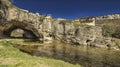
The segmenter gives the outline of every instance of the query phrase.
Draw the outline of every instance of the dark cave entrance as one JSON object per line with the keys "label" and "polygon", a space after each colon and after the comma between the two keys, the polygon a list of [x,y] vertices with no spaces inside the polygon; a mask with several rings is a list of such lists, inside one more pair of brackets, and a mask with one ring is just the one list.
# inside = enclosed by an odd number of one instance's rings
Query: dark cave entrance
{"label": "dark cave entrance", "polygon": [[38,39],[39,37],[35,35],[35,32],[31,31],[31,30],[19,27],[12,27],[8,29],[3,32],[3,35],[4,33],[5,37],[10,38],[23,39]]}

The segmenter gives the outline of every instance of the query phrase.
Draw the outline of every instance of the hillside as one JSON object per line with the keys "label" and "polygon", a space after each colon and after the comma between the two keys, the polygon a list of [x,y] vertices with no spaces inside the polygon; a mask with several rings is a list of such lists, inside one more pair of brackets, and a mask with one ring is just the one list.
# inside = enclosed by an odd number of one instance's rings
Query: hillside
{"label": "hillside", "polygon": [[3,42],[1,39],[0,44],[0,67],[81,67],[78,65],[74,65],[60,60],[56,60],[44,57],[40,57],[32,56],[28,54],[24,53],[20,51],[16,48],[12,47],[12,45],[11,45],[4,40]]}

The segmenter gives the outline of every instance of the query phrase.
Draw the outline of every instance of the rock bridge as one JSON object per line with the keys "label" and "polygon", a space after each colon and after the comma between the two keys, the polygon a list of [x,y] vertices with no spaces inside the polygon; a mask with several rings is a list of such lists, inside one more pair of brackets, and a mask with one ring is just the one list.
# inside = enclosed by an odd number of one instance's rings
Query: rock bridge
{"label": "rock bridge", "polygon": [[[12,31],[14,31],[16,29],[22,29],[24,31],[23,36],[25,38],[31,38],[36,39],[43,38],[43,31],[46,31],[42,29],[46,27],[48,34],[51,28],[49,27],[51,27],[49,22],[51,22],[46,20],[47,19],[52,19],[51,17],[45,16],[40,16],[37,12],[36,14],[30,13],[30,12],[26,10],[20,9],[12,4],[9,0],[0,0],[0,36],[4,38],[5,37],[10,37]],[[45,25],[47,21],[47,26],[45,26]],[[50,34],[46,35],[46,36],[50,36],[48,35]]]}
{"label": "rock bridge", "polygon": [[81,45],[87,45],[100,47],[102,46],[107,47],[107,45],[113,45],[114,42],[112,42],[111,38],[107,38],[103,36],[102,35],[102,28],[98,26],[92,25],[82,25],[78,22],[70,21],[72,20],[60,19],[52,19],[52,17],[50,16],[42,16],[37,13],[35,14],[30,12],[26,10],[21,9],[15,6],[8,0],[0,0],[0,36],[1,38],[10,37],[13,32],[13,31],[18,30],[22,30],[22,32],[19,31],[17,35],[20,33],[22,33],[22,37],[24,38],[37,39],[44,41],[48,40],[47,41],[55,39],[66,42]]}

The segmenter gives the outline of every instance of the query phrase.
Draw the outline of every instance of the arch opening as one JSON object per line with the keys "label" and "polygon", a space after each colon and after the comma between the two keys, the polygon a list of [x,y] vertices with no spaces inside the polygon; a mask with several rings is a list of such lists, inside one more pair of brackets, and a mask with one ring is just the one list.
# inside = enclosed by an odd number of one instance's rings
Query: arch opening
{"label": "arch opening", "polygon": [[10,35],[10,37],[15,38],[23,38],[23,34],[25,33],[24,30],[18,28],[18,29],[13,30]]}
{"label": "arch opening", "polygon": [[15,38],[28,39],[38,39],[40,37],[36,36],[36,34],[34,32],[28,29],[23,28],[15,26],[12,27],[4,31],[3,33],[6,37],[11,38]]}

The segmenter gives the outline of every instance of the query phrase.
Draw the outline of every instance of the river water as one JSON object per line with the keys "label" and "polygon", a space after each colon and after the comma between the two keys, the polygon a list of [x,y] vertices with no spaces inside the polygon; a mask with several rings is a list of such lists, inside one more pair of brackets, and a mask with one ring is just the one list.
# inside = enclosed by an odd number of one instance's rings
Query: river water
{"label": "river water", "polygon": [[25,42],[25,41],[21,44],[22,43],[14,44],[13,45],[13,46],[19,49],[24,52],[28,53],[32,55],[47,57],[57,59],[63,60],[67,62],[69,62],[75,64],[79,64],[83,66],[84,67],[120,67],[120,51],[116,50],[105,49],[101,48],[95,48],[87,46],[83,46],[71,44],[68,44],[56,41],[52,43],[46,44],[47,43],[42,44],[44,43],[34,42]]}

